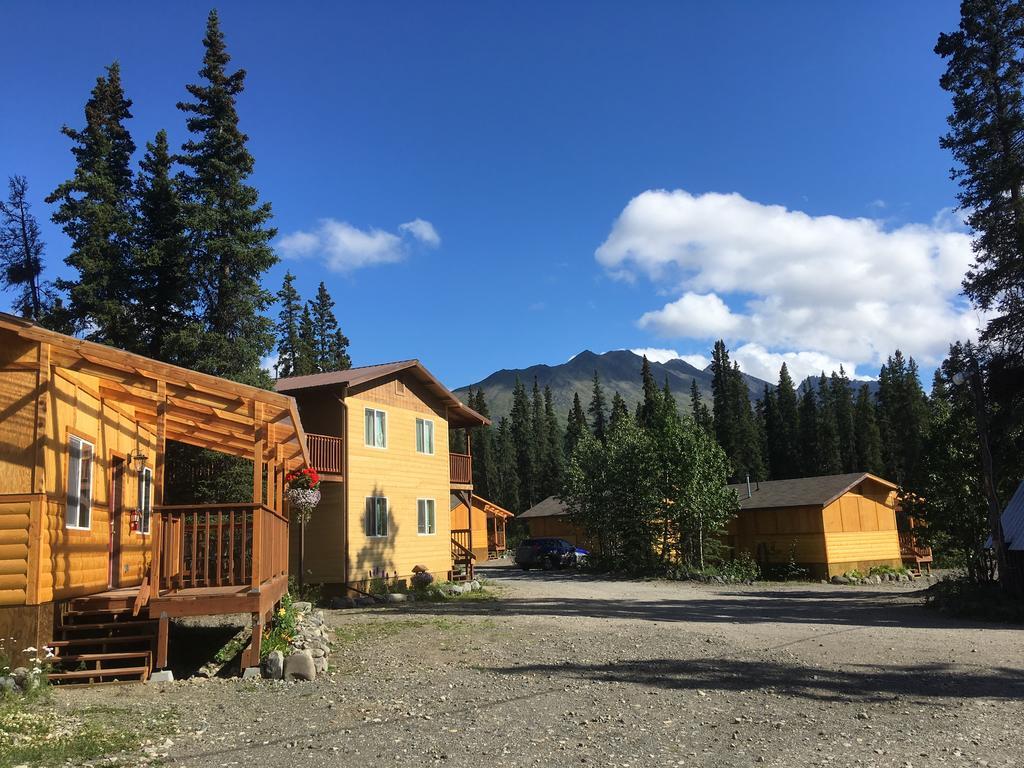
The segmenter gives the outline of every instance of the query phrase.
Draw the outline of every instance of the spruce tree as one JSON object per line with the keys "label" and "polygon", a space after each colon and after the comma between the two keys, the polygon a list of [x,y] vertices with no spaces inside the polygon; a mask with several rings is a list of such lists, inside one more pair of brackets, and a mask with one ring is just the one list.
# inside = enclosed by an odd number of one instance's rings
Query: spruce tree
{"label": "spruce tree", "polygon": [[762,437],[758,426],[755,412],[751,406],[748,388],[737,363],[734,361],[729,377],[729,395],[732,401],[731,411],[734,419],[734,440],[730,460],[733,466],[735,479],[739,480],[748,476],[753,480],[762,479],[764,472],[762,449]]}
{"label": "spruce tree", "polygon": [[303,307],[299,320],[298,333],[298,343],[295,354],[293,375],[297,376],[313,374],[319,372],[316,355],[316,330],[308,301]]}
{"label": "spruce tree", "polygon": [[997,342],[994,346],[1018,357],[1024,356],[1024,5],[1014,0],[965,0],[961,4],[961,19],[958,31],[940,35],[934,51],[946,61],[946,70],[940,79],[940,86],[952,95],[952,111],[948,118],[949,130],[940,140],[940,146],[951,151],[956,164],[950,175],[960,185],[958,199],[973,233],[975,260],[963,283],[966,293],[980,309],[992,315],[983,332],[983,340]]}
{"label": "spruce tree", "polygon": [[827,378],[823,371],[819,379],[817,388],[819,401],[818,416],[818,464],[816,474],[823,475],[840,474],[843,470],[843,461],[841,453],[835,406]]}
{"label": "spruce tree", "polygon": [[881,368],[879,379],[878,401],[881,431],[884,451],[886,477],[908,490],[920,493],[924,480],[922,459],[928,437],[928,415],[927,400],[920,383],[917,366],[912,358],[908,360],[897,349]]}
{"label": "spruce tree", "polygon": [[549,386],[544,388],[544,416],[546,447],[545,454],[547,463],[542,467],[543,475],[544,497],[557,494],[561,488],[562,476],[564,465],[564,445],[565,437],[561,429],[554,409],[553,394]]}
{"label": "spruce tree", "polygon": [[273,324],[264,314],[273,296],[260,285],[261,276],[278,261],[269,243],[277,233],[269,224],[272,215],[269,203],[260,203],[257,190],[246,182],[253,173],[254,161],[246,146],[248,138],[239,128],[236,100],[244,88],[245,70],[228,71],[229,58],[216,9],[208,15],[200,82],[185,86],[193,100],[179,103],[192,138],[184,143],[180,160],[187,170],[180,179],[186,202],[186,219],[192,245],[192,257],[199,291],[202,328],[190,337],[187,351],[193,369],[250,383],[268,384],[259,361],[273,347]]}
{"label": "spruce tree", "polygon": [[777,398],[775,394],[766,383],[764,388],[761,403],[765,436],[765,448],[766,474],[769,479],[782,479],[781,474],[785,462],[782,452],[783,443],[782,436],[782,428],[779,416]]}
{"label": "spruce tree", "polygon": [[863,384],[859,391],[854,413],[855,429],[856,462],[853,471],[866,471],[881,477],[885,471],[882,455],[882,441],[876,417],[876,409],[867,384]]}
{"label": "spruce tree", "polygon": [[829,388],[837,429],[843,472],[857,472],[857,456],[853,396],[849,379],[841,364],[838,373],[832,372],[829,384]]}
{"label": "spruce tree", "polygon": [[277,361],[274,372],[279,379],[296,375],[297,363],[300,353],[299,327],[303,307],[300,295],[294,286],[295,276],[289,271],[285,274],[282,286],[276,297],[280,306],[277,330]]}
{"label": "spruce tree", "polygon": [[651,370],[650,363],[645,355],[642,363],[641,376],[643,397],[638,406],[637,420],[641,427],[646,428],[652,424],[660,404],[660,393]]}
{"label": "spruce tree", "polygon": [[531,452],[533,456],[535,473],[533,477],[529,495],[531,504],[546,498],[548,494],[545,479],[549,461],[549,446],[547,440],[547,425],[545,420],[543,395],[535,376],[531,394],[530,431]]}
{"label": "spruce tree", "polygon": [[696,379],[692,379],[690,396],[691,416],[695,423],[710,434],[714,434],[714,427],[711,413],[707,406],[703,401],[700,389]]}
{"label": "spruce tree", "polygon": [[314,354],[317,370],[323,372],[346,370],[351,368],[351,361],[347,351],[349,340],[341,331],[333,310],[335,304],[322,281],[319,285],[316,297],[310,302],[310,306],[314,328]]}
{"label": "spruce tree", "polygon": [[531,404],[524,385],[517,377],[514,385],[512,406],[509,417],[510,422],[509,426],[511,439],[515,452],[518,483],[518,498],[520,503],[527,507],[531,506],[539,500],[534,498],[536,470],[536,461],[534,437],[531,420]]}
{"label": "spruce tree", "polygon": [[723,340],[718,340],[714,345],[711,367],[712,369],[713,421],[716,439],[732,462],[736,440],[736,418],[731,377],[732,366]]}
{"label": "spruce tree", "polygon": [[604,392],[598,372],[594,370],[592,394],[588,410],[593,435],[603,442],[606,438],[608,429],[608,416]]}
{"label": "spruce tree", "polygon": [[[629,410],[627,404],[619,392],[615,391],[613,395],[608,425],[610,431],[616,429],[625,419],[629,419]],[[637,422],[641,421],[645,415],[641,409],[637,414]],[[654,418],[653,410],[650,417],[650,423],[653,424]]]}
{"label": "spruce tree", "polygon": [[182,202],[173,171],[173,163],[165,130],[159,130],[152,142],[147,143],[135,184],[135,196],[137,211],[134,236],[134,279],[135,311],[138,322],[139,344],[144,354],[157,359],[174,363],[179,361],[179,349],[182,338],[194,331],[194,308],[198,297],[190,266],[190,256]]}
{"label": "spruce tree", "polygon": [[131,118],[131,101],[125,97],[121,82],[119,65],[115,62],[98,78],[85,107],[85,126],[80,130],[64,126],[61,132],[73,142],[72,153],[76,163],[74,174],[47,197],[45,201],[58,205],[51,219],[61,227],[71,242],[65,263],[77,273],[74,278],[57,280],[57,287],[68,294],[70,319],[75,328],[87,331],[87,338],[132,351],[142,351],[136,322],[138,309],[132,305],[133,283],[132,245],[134,224],[131,159],[136,147],[124,123]]}
{"label": "spruce tree", "polygon": [[28,184],[25,177],[15,175],[8,179],[9,194],[6,201],[0,199],[0,275],[6,289],[13,289],[16,293],[12,306],[15,312],[25,318],[39,323],[49,311],[52,303],[49,299],[47,287],[42,281],[44,244],[38,223],[31,211],[31,205],[28,200]]}
{"label": "spruce tree", "polygon": [[582,437],[590,432],[589,426],[578,393],[574,393],[572,409],[571,407],[567,419],[567,425],[565,437],[565,454],[567,458],[571,455]]}
{"label": "spruce tree", "polygon": [[778,384],[775,395],[779,433],[777,439],[778,445],[773,447],[775,459],[772,470],[772,479],[790,479],[802,476],[802,460],[799,436],[800,432],[800,422],[797,392],[787,366],[784,362],[780,368]]}
{"label": "spruce tree", "polygon": [[818,443],[819,428],[818,423],[818,413],[816,397],[813,387],[808,382],[804,384],[799,406],[800,476],[805,477],[815,476],[819,474]]}
{"label": "spruce tree", "polygon": [[[474,429],[472,437],[474,490],[485,498],[497,500],[498,486],[498,470],[496,456],[495,431],[492,426],[488,425]],[[490,414],[484,391],[478,388],[474,396],[471,392],[469,399],[469,406],[485,417],[489,418]]]}
{"label": "spruce tree", "polygon": [[495,490],[495,501],[504,508],[517,514],[523,511],[528,507],[521,505],[519,490],[518,461],[512,426],[508,418],[502,417],[499,422],[496,439],[496,450],[497,484]]}

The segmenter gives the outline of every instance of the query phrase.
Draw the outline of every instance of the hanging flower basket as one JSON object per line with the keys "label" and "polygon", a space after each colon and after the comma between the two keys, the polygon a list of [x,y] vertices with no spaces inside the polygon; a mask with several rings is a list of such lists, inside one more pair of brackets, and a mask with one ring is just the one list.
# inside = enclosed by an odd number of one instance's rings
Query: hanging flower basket
{"label": "hanging flower basket", "polygon": [[315,468],[306,468],[288,474],[285,478],[288,487],[285,494],[293,513],[292,517],[303,523],[308,522],[313,511],[321,500],[320,480]]}

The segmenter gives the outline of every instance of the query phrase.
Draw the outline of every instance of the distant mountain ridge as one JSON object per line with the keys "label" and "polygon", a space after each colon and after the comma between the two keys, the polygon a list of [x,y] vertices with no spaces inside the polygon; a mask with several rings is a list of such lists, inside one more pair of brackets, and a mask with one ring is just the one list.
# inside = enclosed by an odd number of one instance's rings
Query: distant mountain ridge
{"label": "distant mountain ridge", "polygon": [[[483,389],[492,418],[496,420],[509,414],[516,377],[531,391],[535,377],[542,391],[546,385],[551,387],[556,414],[563,423],[572,404],[574,393],[578,393],[585,408],[589,403],[592,391],[592,380],[595,370],[599,374],[609,406],[614,392],[618,391],[632,411],[642,398],[641,373],[643,358],[630,350],[618,350],[599,354],[586,350],[561,365],[536,365],[520,369],[505,369],[495,372],[478,382],[455,390],[459,397],[465,401],[469,389]],[[679,358],[662,363],[649,362],[658,387],[662,387],[667,376],[670,389],[682,412],[688,414],[691,382],[696,380],[704,399],[710,406],[712,375],[710,367],[702,370]],[[752,400],[760,399],[766,382],[745,374]]]}
{"label": "distant mountain ridge", "polygon": [[[493,373],[476,383],[458,388],[454,392],[465,401],[470,388],[484,390],[491,416],[496,421],[510,412],[515,381],[517,376],[530,393],[535,377],[542,391],[545,386],[551,386],[556,414],[564,425],[574,394],[578,393],[585,409],[590,402],[594,370],[600,375],[609,407],[614,392],[619,391],[632,412],[642,397],[641,372],[643,357],[629,350],[617,350],[599,354],[586,349],[564,364],[551,366],[542,364],[519,369],[504,369]],[[700,369],[681,359],[672,359],[663,363],[649,362],[658,387],[663,387],[666,376],[681,413],[690,413],[690,389],[692,380],[696,380],[704,400],[710,408],[712,401],[712,374],[710,366]],[[743,373],[750,393],[751,402],[759,401],[763,396],[765,386],[774,391],[776,384]],[[872,396],[877,393],[877,381],[851,381],[851,388],[855,398],[861,385],[867,383]],[[796,385],[800,391],[806,383],[816,390],[819,377],[809,377]]]}

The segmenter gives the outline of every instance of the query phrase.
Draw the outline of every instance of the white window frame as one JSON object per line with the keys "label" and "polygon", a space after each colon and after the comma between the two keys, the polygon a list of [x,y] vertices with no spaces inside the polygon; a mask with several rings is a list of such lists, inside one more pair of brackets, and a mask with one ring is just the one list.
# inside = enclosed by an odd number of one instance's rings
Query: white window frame
{"label": "white window frame", "polygon": [[[432,498],[419,498],[417,501],[417,527],[418,535],[423,536],[431,536],[435,535],[437,531],[436,524],[436,501]],[[429,530],[424,530],[429,527],[424,524],[428,521],[426,519],[427,502],[429,502],[431,516]]]}
{"label": "white window frame", "polygon": [[[416,433],[415,437],[416,443],[416,452],[422,455],[434,455],[435,451],[435,433],[434,422],[432,419],[418,418],[415,421],[415,425]],[[424,447],[426,447],[426,428],[429,424],[430,442],[430,450],[420,450],[420,446],[421,424],[423,428]]]}
{"label": "white window frame", "polygon": [[[92,494],[95,481],[96,461],[95,445],[88,440],[73,434],[69,434],[67,448],[68,459],[66,507],[65,514],[65,528],[75,530],[91,530]],[[82,467],[87,464],[83,459],[83,449],[86,445],[89,450],[89,458],[87,463],[89,474],[86,498],[81,498],[82,480]],[[76,459],[74,454],[76,443],[78,455]],[[83,502],[85,523],[83,526]]]}
{"label": "white window frame", "polygon": [[138,532],[142,535],[147,535],[151,532],[151,528],[153,491],[153,476],[152,469],[148,467],[144,467],[137,477],[138,487],[138,510],[140,517]]}
{"label": "white window frame", "polygon": [[[366,407],[364,410],[364,445],[367,447],[383,450],[387,449],[387,412],[381,409]],[[376,445],[377,429],[377,415],[382,415],[382,429],[381,434],[382,438],[381,445]],[[373,443],[368,440],[370,436],[367,427],[372,424],[373,430]],[[367,418],[369,415],[372,419],[368,425]]]}
{"label": "white window frame", "polygon": [[[390,509],[387,497],[379,496],[366,496],[364,506],[365,524],[364,528],[367,538],[378,538],[382,539],[389,537],[390,523]],[[384,533],[379,533],[377,527],[377,502],[383,501],[384,507]],[[370,501],[374,502],[373,516],[374,528],[372,533],[370,527]]]}

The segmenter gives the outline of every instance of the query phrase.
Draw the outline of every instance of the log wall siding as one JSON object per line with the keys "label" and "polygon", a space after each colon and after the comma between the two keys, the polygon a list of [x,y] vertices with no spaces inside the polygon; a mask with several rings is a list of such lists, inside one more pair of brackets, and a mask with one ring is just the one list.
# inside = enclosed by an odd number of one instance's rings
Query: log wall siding
{"label": "log wall siding", "polygon": [[[349,582],[365,581],[371,571],[409,576],[416,564],[424,565],[439,578],[445,578],[451,567],[448,426],[444,413],[424,399],[418,388],[407,381],[404,394],[398,394],[393,380],[345,399],[349,410],[348,433],[345,437],[348,463],[344,484],[348,493]],[[389,508],[389,528],[387,537],[366,537],[365,498],[374,495],[387,497]],[[364,411],[367,407],[383,409],[387,414],[387,449],[377,449],[364,445]],[[416,418],[432,418],[434,425],[434,455],[416,453]],[[434,499],[436,531],[431,535],[419,535],[417,531],[417,499]]]}
{"label": "log wall siding", "polygon": [[6,499],[0,496],[0,605],[26,605],[29,589],[29,555],[30,529],[33,502],[28,499]]}

